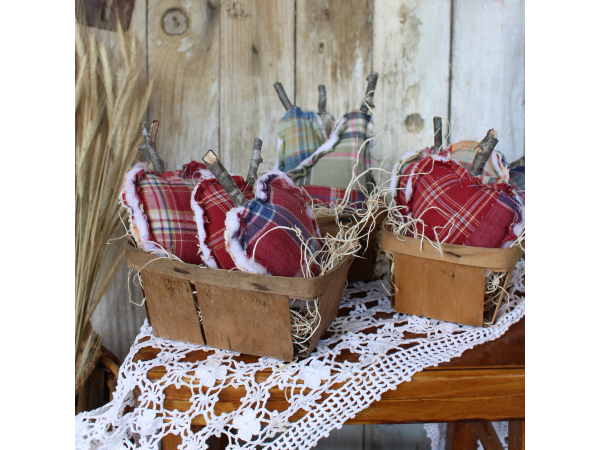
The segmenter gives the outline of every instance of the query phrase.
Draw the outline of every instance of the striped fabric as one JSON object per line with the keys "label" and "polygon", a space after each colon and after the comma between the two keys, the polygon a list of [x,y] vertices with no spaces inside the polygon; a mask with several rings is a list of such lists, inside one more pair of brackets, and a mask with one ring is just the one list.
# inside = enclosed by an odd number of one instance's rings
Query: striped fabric
{"label": "striped fabric", "polygon": [[[224,237],[226,213],[234,207],[233,203],[219,182],[212,176],[202,180],[196,187],[192,201],[202,209],[205,235],[205,241],[200,245],[206,245],[215,261],[218,268],[229,270],[235,268],[235,264],[227,251]],[[248,200],[252,200],[254,196],[251,188],[244,180],[241,176],[235,175],[232,178]],[[201,236],[202,232],[197,234]]]}
{"label": "striped fabric", "polygon": [[195,264],[200,264],[201,260],[198,254],[196,225],[190,203],[193,186],[191,180],[185,180],[171,172],[165,172],[159,176],[153,172],[141,170],[137,174],[135,182],[135,191],[142,211],[147,221],[149,232],[149,240],[158,244],[186,263]]}
{"label": "striped fabric", "polygon": [[[345,195],[345,190],[323,186],[306,185],[301,187],[312,200],[313,205],[329,205],[334,206],[342,201]],[[364,203],[367,198],[361,191],[352,190],[350,192],[349,205],[359,209],[364,209]]]}
{"label": "striped fabric", "polygon": [[[296,277],[303,276],[302,268],[307,262],[303,259],[302,242],[295,232],[287,229],[274,229],[279,226],[300,229],[303,240],[309,245],[310,251],[314,252],[321,249],[322,245],[319,239],[313,239],[320,237],[317,225],[308,207],[309,201],[305,193],[292,185],[290,180],[284,174],[270,173],[257,181],[257,193],[256,199],[246,206],[242,208],[238,215],[240,222],[240,228],[238,232],[233,238],[238,240],[247,257],[252,258],[264,268],[270,274],[275,276]],[[314,265],[309,269],[314,276],[318,272],[318,267]]]}
{"label": "striped fabric", "polygon": [[[363,147],[359,155],[359,150],[364,141],[374,135],[374,126],[371,116],[359,110],[353,110],[343,116],[347,119],[346,127],[342,132],[338,143],[334,146],[333,151],[322,154],[312,166],[304,169],[304,174],[299,176],[295,173],[294,184],[299,185],[312,185],[327,186],[345,190],[351,182],[353,172],[357,176],[371,167],[371,155],[372,141]],[[360,177],[351,188],[360,191],[359,184],[370,192],[375,182],[369,173]],[[354,167],[358,158],[358,166]]]}
{"label": "striped fabric", "polygon": [[323,144],[326,139],[321,121],[318,115],[311,111],[304,112],[299,107],[295,107],[285,112],[277,127],[277,132],[280,142],[277,157],[278,166],[280,171],[286,172],[293,169]]}
{"label": "striped fabric", "polygon": [[517,239],[516,233],[523,221],[520,202],[516,199],[511,186],[506,183],[484,184],[480,177],[471,177],[468,171],[454,160],[443,160],[425,156],[411,170],[413,175],[401,178],[396,196],[396,202],[406,207],[404,214],[416,219],[422,219],[424,224],[420,230],[427,238],[446,243],[479,247],[498,248]]}

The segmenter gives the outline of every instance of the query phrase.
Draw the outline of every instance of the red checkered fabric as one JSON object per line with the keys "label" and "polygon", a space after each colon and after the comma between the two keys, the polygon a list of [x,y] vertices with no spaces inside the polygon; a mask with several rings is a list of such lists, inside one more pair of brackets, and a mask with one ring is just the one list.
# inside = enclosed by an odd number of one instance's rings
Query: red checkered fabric
{"label": "red checkered fabric", "polygon": [[[303,267],[306,268],[307,262],[303,255],[302,240],[306,243],[312,255],[321,248],[320,236],[316,222],[309,207],[309,199],[303,191],[293,185],[292,181],[282,172],[274,171],[264,175],[257,180],[256,199],[249,204],[231,211],[228,216],[226,233],[230,252],[239,268],[246,271],[288,277],[303,277]],[[276,229],[279,225],[300,230],[302,241],[293,230],[280,228]],[[318,270],[317,264],[311,264],[310,271],[314,276]]]}
{"label": "red checkered fabric", "polygon": [[146,164],[140,162],[126,174],[125,181],[121,195],[122,203],[129,210],[132,233],[137,242],[144,250],[153,252],[159,256],[166,256],[161,247],[187,263],[194,264],[200,264],[201,260],[198,254],[196,225],[190,203],[193,186],[191,180],[185,180],[171,172],[165,172],[159,175],[150,170]]}
{"label": "red checkered fabric", "polygon": [[198,162],[192,159],[191,162],[182,166],[180,169],[175,171],[175,174],[183,179],[189,180],[195,184],[199,182],[202,177],[209,177],[213,176],[212,174],[205,164]]}
{"label": "red checkered fabric", "polygon": [[[346,191],[343,189],[333,188],[325,186],[306,185],[301,187],[308,195],[311,198],[314,205],[334,205],[340,203],[344,198]],[[364,207],[364,203],[368,197],[361,191],[355,190],[351,190],[349,196],[349,205],[360,209]]]}
{"label": "red checkered fabric", "polygon": [[479,247],[496,248],[512,242],[517,238],[516,232],[520,229],[523,221],[522,212],[522,205],[519,198],[515,195],[511,186],[505,183],[484,184],[480,177],[471,177],[467,170],[454,160],[447,161],[426,156],[419,161],[410,172],[414,175],[401,178],[395,201],[405,207],[404,214],[415,219],[422,219],[425,225],[418,225],[419,229],[427,238],[445,243]]}
{"label": "red checkered fabric", "polygon": [[[192,207],[195,213],[196,225],[200,250],[204,262],[207,266],[229,270],[235,268],[235,264],[227,251],[224,238],[226,213],[234,207],[233,203],[219,182],[212,176],[201,179],[194,190],[192,198]],[[233,179],[248,200],[252,200],[254,196],[251,188],[241,176],[234,175]]]}

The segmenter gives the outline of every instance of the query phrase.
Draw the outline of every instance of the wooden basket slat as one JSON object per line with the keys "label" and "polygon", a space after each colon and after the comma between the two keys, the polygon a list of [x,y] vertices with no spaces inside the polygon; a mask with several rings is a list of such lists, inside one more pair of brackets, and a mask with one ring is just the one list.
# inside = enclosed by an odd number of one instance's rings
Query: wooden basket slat
{"label": "wooden basket slat", "polygon": [[142,269],[141,274],[143,282],[148,316],[152,318],[152,326],[155,333],[163,338],[197,344],[205,345],[195,306],[190,282],[157,273],[152,273],[146,269]]}

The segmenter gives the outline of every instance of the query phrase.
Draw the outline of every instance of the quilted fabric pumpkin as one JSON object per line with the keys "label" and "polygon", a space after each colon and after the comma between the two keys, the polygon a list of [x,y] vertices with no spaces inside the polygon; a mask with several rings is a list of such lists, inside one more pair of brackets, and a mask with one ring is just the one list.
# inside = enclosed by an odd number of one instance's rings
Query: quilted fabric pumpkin
{"label": "quilted fabric pumpkin", "polygon": [[[260,177],[256,185],[256,198],[248,204],[231,210],[227,213],[225,238],[228,250],[238,268],[248,272],[289,277],[304,276],[304,271],[310,271],[314,276],[318,271],[317,263],[306,268],[307,262],[304,258],[303,241],[308,245],[309,251],[313,253],[321,249],[320,234],[309,205],[309,199],[303,191],[295,186],[291,180],[282,172],[272,171]],[[301,240],[292,228],[300,230]],[[281,226],[289,228],[276,228]]]}
{"label": "quilted fabric pumpkin", "polygon": [[[198,253],[196,224],[190,204],[190,199],[193,189],[193,182],[189,179],[185,179],[173,172],[165,172],[159,175],[149,169],[145,163],[138,163],[126,174],[120,198],[122,205],[129,211],[130,230],[137,244],[144,250],[163,257],[167,256],[166,251],[179,258],[184,262],[192,264],[201,264],[201,259]],[[185,168],[180,174],[184,176]]]}

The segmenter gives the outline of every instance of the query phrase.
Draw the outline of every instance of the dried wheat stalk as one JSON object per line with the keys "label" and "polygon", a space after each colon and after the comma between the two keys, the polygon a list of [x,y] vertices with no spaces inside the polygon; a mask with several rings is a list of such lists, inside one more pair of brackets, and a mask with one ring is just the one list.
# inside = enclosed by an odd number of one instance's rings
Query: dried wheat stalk
{"label": "dried wheat stalk", "polygon": [[109,57],[106,47],[98,42],[87,27],[76,23],[76,100],[75,105],[76,127],[76,258],[75,351],[76,391],[84,382],[100,352],[100,339],[90,326],[90,318],[124,256],[124,248],[107,258],[107,241],[119,227],[119,207],[117,201],[124,175],[137,153],[138,126],[146,111],[152,85],[146,85],[143,72],[137,62],[135,38],[126,36],[121,29],[118,33],[120,54]]}

